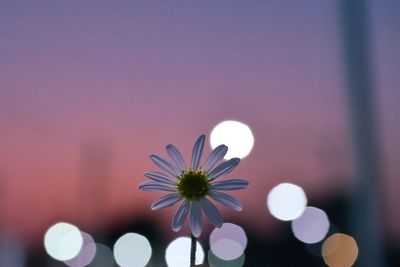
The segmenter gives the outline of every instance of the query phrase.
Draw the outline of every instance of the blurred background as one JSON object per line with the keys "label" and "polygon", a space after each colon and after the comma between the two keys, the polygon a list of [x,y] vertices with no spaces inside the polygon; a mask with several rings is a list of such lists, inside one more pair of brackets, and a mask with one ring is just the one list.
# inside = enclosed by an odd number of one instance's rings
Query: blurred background
{"label": "blurred background", "polygon": [[[142,172],[157,169],[148,157],[151,152],[166,156],[165,145],[171,143],[181,149],[185,158],[189,159],[195,138],[202,133],[207,135],[205,152],[210,153],[209,136],[215,125],[226,120],[237,120],[249,126],[254,136],[254,148],[229,177],[246,178],[252,183],[249,189],[232,193],[246,206],[242,212],[221,208],[225,221],[240,225],[247,235],[244,266],[326,266],[327,262],[321,255],[321,243],[307,246],[293,235],[290,222],[282,222],[273,217],[267,209],[266,198],[272,187],[284,182],[296,184],[306,192],[309,206],[322,208],[329,218],[331,232],[345,233],[353,237],[359,250],[355,266],[400,266],[399,164],[400,160],[399,88],[400,84],[400,2],[395,0],[345,1],[131,1],[16,1],[1,0],[0,8],[0,266],[67,266],[47,255],[42,242],[49,226],[61,221],[73,224],[91,235],[111,259],[92,262],[90,266],[114,266],[111,251],[116,240],[126,232],[135,232],[147,237],[154,251],[148,266],[167,266],[163,257],[168,243],[180,236],[189,234],[187,225],[177,234],[169,228],[175,208],[152,212],[150,204],[163,194],[138,191],[137,185],[146,180]],[[208,223],[200,241],[205,250],[209,248],[208,237],[213,228]]]}

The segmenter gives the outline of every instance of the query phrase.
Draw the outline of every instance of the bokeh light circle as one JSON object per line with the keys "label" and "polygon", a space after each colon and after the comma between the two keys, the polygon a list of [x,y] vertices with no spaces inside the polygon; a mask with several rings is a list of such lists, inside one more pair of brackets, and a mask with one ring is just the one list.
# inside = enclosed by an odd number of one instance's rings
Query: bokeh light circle
{"label": "bokeh light circle", "polygon": [[[319,242],[310,244],[304,243],[303,244],[307,252],[312,255],[316,257],[322,258],[322,250],[321,250],[324,239]],[[339,232],[335,224],[331,222],[330,221],[330,226],[327,235],[323,238],[325,238]]]}
{"label": "bokeh light circle", "polygon": [[245,255],[244,253],[239,256],[238,258],[231,260],[225,260],[221,259],[214,254],[211,249],[210,249],[208,253],[208,262],[210,267],[241,267],[244,265],[245,259]]}
{"label": "bokeh light circle", "polygon": [[231,223],[224,223],[220,228],[216,228],[211,232],[210,237],[210,247],[214,255],[223,260],[229,261],[238,258],[243,254],[245,249],[247,245],[247,237],[242,227]]}
{"label": "bokeh light circle", "polygon": [[237,242],[233,240],[229,239],[220,239],[213,244],[212,243],[211,249],[213,253],[214,254],[219,258],[223,260],[228,261],[235,259],[239,257],[243,254],[244,251],[241,245]]}
{"label": "bokeh light circle", "polygon": [[81,233],[79,229],[75,226],[71,224],[63,222],[60,222],[50,227],[45,234],[44,239],[44,243],[45,249],[48,254],[55,259],[60,261],[64,261],[69,260],[77,256],[81,249],[83,244],[83,238]]}
{"label": "bokeh light circle", "polygon": [[273,188],[269,193],[267,197],[267,206],[270,213],[276,218],[283,221],[290,221],[295,219],[301,216],[305,209],[307,204],[307,198],[305,193],[303,189],[295,184],[287,183],[281,183]]}
{"label": "bokeh light circle", "polygon": [[350,236],[342,233],[334,234],[325,240],[322,247],[322,255],[325,262],[328,266],[333,267],[349,267],[353,265],[357,258],[359,250],[356,241]]}
{"label": "bokeh light circle", "polygon": [[115,263],[114,258],[112,252],[108,246],[102,244],[96,243],[96,254],[93,260],[88,267],[114,267]]}
{"label": "bokeh light circle", "polygon": [[[191,243],[191,239],[187,237],[179,237],[171,242],[168,246],[166,250],[165,257],[168,267],[190,267],[190,257]],[[196,257],[196,264],[203,264],[205,256],[204,251],[200,243],[197,242],[195,259]]]}
{"label": "bokeh light circle", "polygon": [[122,267],[142,267],[146,265],[149,261],[152,253],[152,249],[150,244],[147,238],[142,235],[134,233],[127,233],[121,237],[117,240],[114,246],[114,257],[116,262]]}
{"label": "bokeh light circle", "polygon": [[87,233],[83,232],[81,232],[81,234],[83,238],[83,243],[82,248],[76,257],[73,258],[63,262],[67,265],[71,267],[82,267],[86,266],[90,264],[94,258],[96,254],[96,245],[92,237],[92,236]]}
{"label": "bokeh light circle", "polygon": [[228,146],[228,151],[226,155],[225,154],[225,159],[230,159],[235,157],[242,158],[246,157],[251,151],[254,145],[254,137],[252,132],[250,128],[246,124],[236,121],[228,120],[230,121],[224,121],[215,126],[211,132],[210,137],[210,142],[212,149],[213,149],[222,144]]}
{"label": "bokeh light circle", "polygon": [[306,208],[300,217],[296,219],[291,222],[291,227],[294,234],[296,238],[305,243],[310,244],[316,243],[322,241],[325,237],[329,231],[330,223],[327,214],[322,210],[318,208],[312,207],[306,207]]}

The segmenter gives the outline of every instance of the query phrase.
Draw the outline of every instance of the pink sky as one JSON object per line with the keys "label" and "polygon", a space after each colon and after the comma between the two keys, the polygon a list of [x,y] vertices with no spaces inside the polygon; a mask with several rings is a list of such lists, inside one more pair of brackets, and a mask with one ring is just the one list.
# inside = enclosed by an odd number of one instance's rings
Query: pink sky
{"label": "pink sky", "polygon": [[[252,185],[251,189],[236,194],[245,204],[245,212],[238,214],[224,210],[225,215],[239,221],[264,234],[270,234],[274,221],[265,209],[265,196],[274,184],[285,181],[294,182],[304,187],[312,205],[334,198],[348,189],[352,172],[352,150],[343,79],[343,72],[340,35],[334,1],[317,1],[306,5],[294,4],[290,1],[217,3],[213,1],[168,3],[161,1],[151,3],[123,1],[116,3],[98,1],[21,3],[3,0],[0,4],[0,177],[7,190],[0,199],[3,204],[2,224],[28,238],[38,239],[50,223],[62,218],[91,227],[99,224],[78,201],[92,198],[81,181],[87,167],[83,167],[85,146],[94,143],[110,152],[110,165],[103,210],[105,221],[118,217],[146,214],[155,218],[170,218],[173,210],[152,214],[148,209],[152,200],[159,195],[140,192],[136,189],[139,182],[144,181],[143,172],[155,168],[148,158],[148,153],[157,152],[165,155],[163,148],[168,143],[174,143],[189,156],[194,139],[201,133],[209,134],[212,128],[223,119],[238,119],[253,128],[256,143],[253,151],[230,176],[248,178]],[[388,233],[400,239],[400,216],[398,212],[399,136],[398,115],[399,55],[393,55],[399,46],[399,4],[372,1],[373,48],[377,79],[379,112],[385,169],[381,181],[386,191],[384,202]]]}

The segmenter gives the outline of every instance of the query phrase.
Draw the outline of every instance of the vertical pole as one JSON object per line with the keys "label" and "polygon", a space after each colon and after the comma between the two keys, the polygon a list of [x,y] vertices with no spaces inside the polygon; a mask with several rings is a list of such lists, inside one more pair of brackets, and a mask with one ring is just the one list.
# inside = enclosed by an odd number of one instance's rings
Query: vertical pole
{"label": "vertical pole", "polygon": [[26,253],[23,244],[18,240],[13,232],[7,231],[6,226],[7,199],[7,182],[0,171],[0,266],[22,267],[26,265]]}
{"label": "vertical pole", "polygon": [[86,207],[89,215],[89,224],[96,222],[93,224],[100,226],[97,230],[101,232],[104,225],[106,207],[109,193],[109,186],[108,184],[111,173],[111,163],[112,145],[109,139],[95,136],[83,144],[82,159],[82,177],[79,186],[82,191],[79,197],[79,205]]}
{"label": "vertical pole", "polygon": [[357,262],[358,266],[364,266],[383,267],[383,262],[381,245],[380,220],[379,214],[380,208],[379,185],[380,173],[378,144],[376,132],[376,118],[373,87],[372,65],[369,50],[369,33],[367,1],[363,0],[340,0],[340,11],[345,64],[347,93],[349,101],[354,145],[356,160],[356,178],[350,198],[350,222],[351,230],[359,246],[359,256]]}
{"label": "vertical pole", "polygon": [[2,180],[4,179],[0,169],[0,232],[3,231],[3,227],[5,223],[6,215],[6,204],[7,198],[5,186],[5,182]]}

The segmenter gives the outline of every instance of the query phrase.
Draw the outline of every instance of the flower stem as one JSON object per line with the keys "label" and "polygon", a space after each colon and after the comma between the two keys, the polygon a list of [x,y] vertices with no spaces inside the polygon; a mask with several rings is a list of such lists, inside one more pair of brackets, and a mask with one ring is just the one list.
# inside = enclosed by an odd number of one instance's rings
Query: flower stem
{"label": "flower stem", "polygon": [[197,242],[197,238],[192,235],[194,234],[191,234],[191,244],[190,261],[190,267],[192,267],[196,266],[195,263],[196,247]]}

